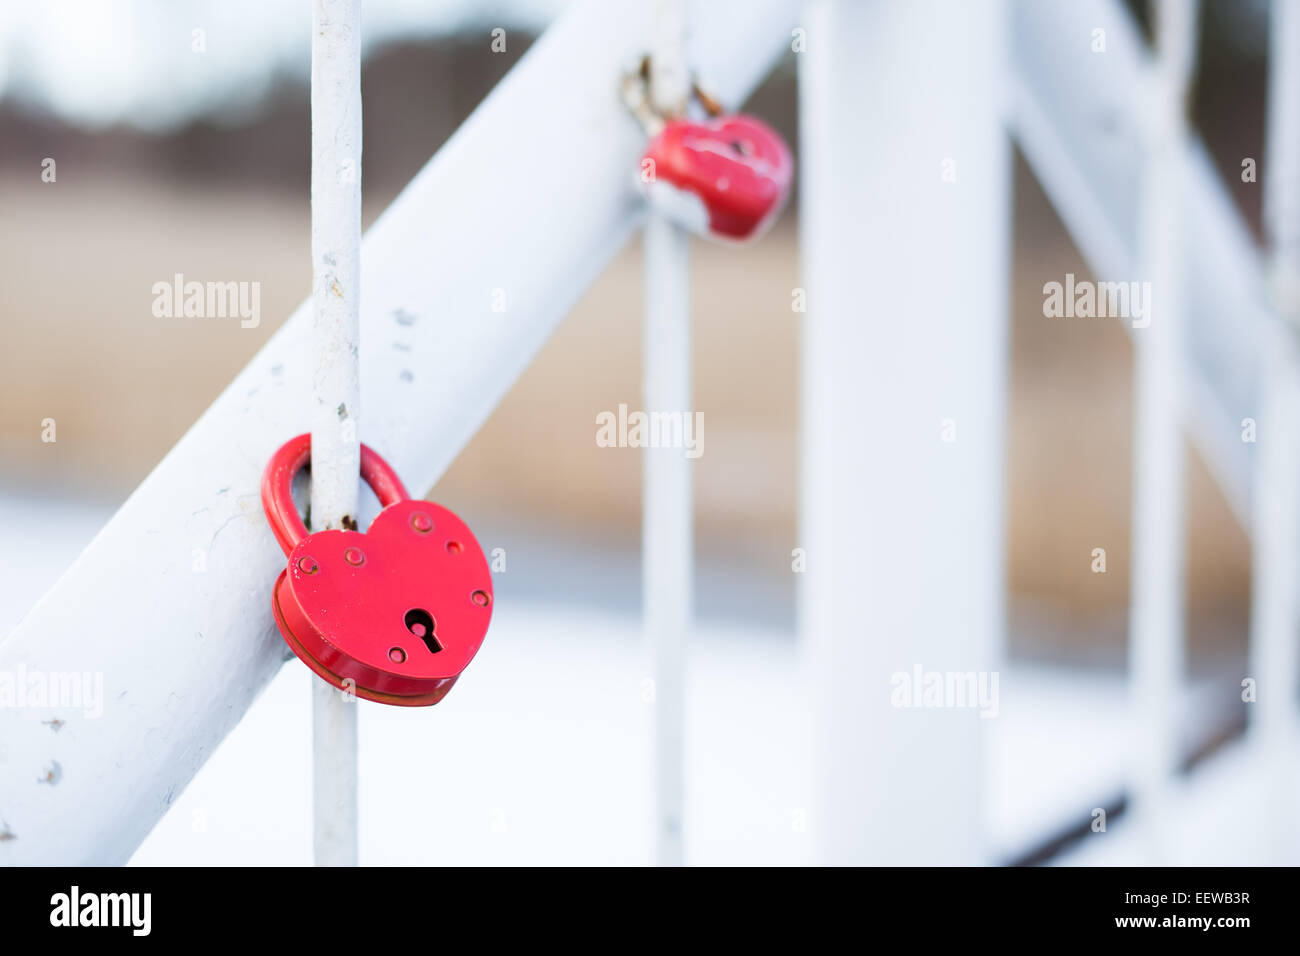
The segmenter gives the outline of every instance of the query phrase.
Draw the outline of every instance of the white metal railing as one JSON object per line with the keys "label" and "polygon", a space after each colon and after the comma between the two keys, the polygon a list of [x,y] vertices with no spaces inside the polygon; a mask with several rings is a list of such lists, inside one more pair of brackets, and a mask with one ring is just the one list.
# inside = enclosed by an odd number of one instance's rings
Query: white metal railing
{"label": "white metal railing", "polygon": [[1269,770],[1260,791],[1260,817],[1277,828],[1277,836],[1270,844],[1269,863],[1293,863],[1285,851],[1294,844],[1298,831],[1292,815],[1297,791],[1292,759],[1297,738],[1296,686],[1300,675],[1300,598],[1296,597],[1300,573],[1300,353],[1296,350],[1300,329],[1300,4],[1292,0],[1274,0],[1272,7],[1264,193],[1264,225],[1270,247],[1270,295],[1277,317],[1264,330],[1258,448],[1255,466],[1251,627],[1248,673],[1257,686],[1258,701],[1251,713],[1251,737]]}
{"label": "white metal railing", "polygon": [[[361,395],[360,391],[361,217],[362,133],[360,0],[313,0],[311,32],[312,248],[312,390],[308,412],[312,441],[311,513],[313,530],[341,528],[357,515],[359,496]],[[357,707],[354,702],[323,681],[313,683],[313,789],[314,852],[317,865],[356,865],[358,857]]]}
{"label": "white metal railing", "polygon": [[[135,492],[53,588],[0,644],[0,669],[101,672],[116,717],[98,721],[74,715],[58,735],[14,709],[0,709],[0,777],[4,782],[4,819],[14,838],[0,842],[3,863],[123,863],[284,661],[283,645],[268,614],[271,587],[284,561],[261,516],[258,487],[261,470],[279,443],[303,429],[302,397],[312,391],[311,303],[300,307]],[[360,438],[382,451],[411,488],[431,487],[592,280],[642,221],[634,174],[645,139],[618,97],[618,76],[643,51],[653,11],[644,3],[583,0],[564,13],[369,230],[362,244],[360,385],[368,407]],[[693,7],[691,62],[726,102],[741,102],[787,48],[797,9],[793,0],[720,0]],[[37,784],[41,769],[54,759],[65,769],[59,787]],[[189,569],[195,546],[208,550],[206,574]],[[123,640],[105,640],[95,623],[105,620]]]}
{"label": "white metal railing", "polygon": [[992,675],[1000,670],[1004,611],[1002,473],[1007,357],[1011,156],[1000,112],[1007,10],[1003,2],[858,3],[816,0],[805,7],[810,52],[800,57],[802,258],[808,297],[802,348],[800,540],[808,558],[800,595],[801,638],[810,656],[820,792],[809,814],[820,858],[836,863],[979,863],[987,859],[982,822],[987,722],[971,710],[958,714],[891,707],[891,674],[923,669]]}
{"label": "white metal railing", "polygon": [[1153,853],[1161,854],[1168,811],[1165,795],[1180,764],[1180,703],[1185,667],[1185,547],[1186,469],[1183,440],[1183,272],[1181,202],[1186,131],[1186,107],[1196,55],[1198,3],[1185,0],[1160,0],[1154,5],[1155,53],[1147,87],[1139,93],[1138,114],[1142,121],[1143,176],[1137,259],[1143,280],[1150,283],[1149,324],[1133,330],[1134,364],[1133,485],[1128,652],[1132,717],[1134,731],[1129,776],[1130,813],[1144,815],[1143,832],[1150,834]]}
{"label": "white metal railing", "polygon": [[[643,449],[642,594],[643,616],[653,655],[654,715],[655,860],[662,865],[682,865],[685,860],[685,770],[686,655],[693,616],[693,467],[682,449],[666,448]],[[644,233],[643,395],[647,412],[690,413],[692,389],[691,299],[688,234],[653,209],[649,212]],[[690,94],[686,10],[681,0],[655,0],[648,95],[653,108],[662,115],[684,115]]]}
{"label": "white metal railing", "polygon": [[[1275,299],[1267,303],[1260,258],[1180,114],[1195,37],[1187,6],[1162,3],[1155,62],[1116,0],[864,3],[807,0],[801,22],[810,50],[800,58],[804,270],[810,309],[804,330],[803,375],[800,629],[813,666],[820,799],[809,815],[822,859],[835,862],[986,862],[981,777],[988,768],[984,723],[890,707],[889,674],[912,667],[996,674],[1004,658],[1002,452],[1005,421],[1010,129],[1096,272],[1117,277],[1146,274],[1169,295],[1136,345],[1133,683],[1143,758],[1129,775],[1138,817],[1157,815],[1176,764],[1182,646],[1181,428],[1190,429],[1240,517],[1253,521],[1256,562],[1251,671],[1261,681],[1260,760],[1277,760],[1294,732],[1300,453],[1294,440],[1263,444],[1255,461],[1236,437],[1235,409],[1258,406],[1262,433],[1295,435],[1300,397],[1293,333],[1272,318],[1297,315],[1297,241],[1286,229],[1300,191],[1300,16],[1291,2],[1275,5],[1269,196]],[[57,735],[13,710],[0,710],[5,863],[123,863],[285,658],[267,608],[281,557],[261,519],[257,480],[272,450],[302,427],[302,395],[367,399],[364,434],[416,488],[432,484],[612,254],[644,218],[632,179],[643,138],[617,98],[617,79],[651,38],[660,63],[689,63],[728,102],[739,102],[789,43],[794,0],[719,0],[691,5],[691,33],[680,43],[671,5],[591,0],[573,5],[437,155],[365,238],[359,276],[361,341],[409,346],[362,348],[358,376],[320,383],[310,302],[303,305],[149,477],[26,620],[0,644],[0,668],[100,671],[118,713],[111,722],[76,717]],[[690,469],[645,451],[645,627],[656,641],[656,845],[659,862],[683,861],[684,647],[691,597]],[[690,407],[689,280],[684,237],[655,219],[646,235],[646,404],[650,408]],[[1120,134],[1105,143],[1061,119],[1109,115]],[[1104,71],[1076,57],[1098,23],[1108,32]],[[107,642],[87,623],[108,620],[130,640]],[[64,769],[58,788],[36,782],[51,758]],[[189,571],[192,547],[209,550],[207,573]],[[337,862],[351,862],[348,839],[329,838]],[[334,344],[356,341],[343,315]],[[313,514],[348,513],[345,501]]]}
{"label": "white metal railing", "polygon": [[[1143,271],[1138,259],[1145,110],[1151,78],[1150,58],[1136,24],[1120,0],[1086,0],[1057,4],[1017,0],[1012,3],[1013,72],[1007,118],[1012,134],[1089,267],[1099,276],[1138,277]],[[1240,409],[1253,408],[1262,352],[1259,334],[1269,315],[1263,260],[1249,229],[1231,201],[1200,139],[1189,135],[1180,154],[1185,187],[1178,201],[1183,229],[1185,319],[1181,330],[1186,362],[1182,411],[1186,428],[1239,521],[1250,524],[1253,446],[1241,442]],[[1105,53],[1093,53],[1087,41],[1095,29],[1105,31]]]}
{"label": "white metal railing", "polygon": [[[1173,849],[1159,822],[1171,816],[1170,787],[1180,761],[1181,681],[1184,653],[1182,566],[1185,552],[1180,428],[1193,437],[1242,524],[1253,530],[1254,578],[1249,674],[1262,688],[1252,723],[1278,732],[1255,765],[1273,834],[1285,832],[1288,769],[1278,757],[1296,722],[1296,614],[1294,586],[1300,543],[1296,496],[1300,493],[1300,451],[1293,440],[1299,408],[1294,332],[1278,328],[1265,293],[1265,265],[1199,141],[1179,127],[1195,49],[1196,4],[1176,0],[1155,4],[1156,54],[1150,58],[1126,9],[1112,0],[1053,5],[1016,0],[1016,69],[1009,123],[1028,160],[1095,273],[1109,278],[1144,275],[1160,293],[1152,326],[1134,331],[1136,394],[1131,656],[1136,745],[1129,780],[1138,829],[1148,833],[1147,860],[1168,860]],[[1264,173],[1272,223],[1295,223],[1278,209],[1298,196],[1296,98],[1297,4],[1274,0],[1268,157]],[[1106,53],[1092,58],[1078,37],[1104,30]],[[1275,252],[1273,306],[1285,315],[1287,307],[1275,290],[1294,287],[1279,271]],[[1242,415],[1258,419],[1258,443],[1242,441]],[[1152,336],[1163,318],[1168,337]],[[1284,237],[1273,234],[1274,245],[1287,249]]]}
{"label": "white metal railing", "polygon": [[[908,264],[890,258],[917,228],[966,236],[927,204],[935,194],[906,188],[925,161],[912,151],[924,131],[905,124],[919,114],[944,127],[952,90],[926,96],[909,69],[861,39],[884,35],[914,63],[951,21],[951,9],[921,4],[853,6],[830,1],[810,4],[807,22],[815,37],[853,37],[854,52],[837,50],[802,62],[805,267],[812,311],[805,339],[803,536],[811,567],[801,595],[801,622],[815,659],[815,688],[823,703],[823,855],[828,858],[919,861],[911,848],[891,842],[914,822],[962,819],[974,797],[965,783],[984,769],[975,747],[951,753],[956,731],[930,738],[920,720],[897,728],[859,692],[873,683],[872,635],[885,632],[894,661],[948,654],[938,616],[913,589],[918,580],[944,582],[934,601],[992,594],[973,557],[947,575],[938,551],[966,553],[968,511],[953,511],[929,550],[929,564],[896,578],[916,541],[928,540],[925,516],[896,527],[887,511],[924,498],[960,509],[966,498],[918,492],[936,472],[912,435],[881,430],[870,409],[887,406],[906,421],[955,370],[943,365],[942,353],[908,359],[906,336],[874,324],[871,340],[855,338],[873,314],[903,316],[946,340],[944,302],[933,303],[934,281],[911,280],[925,300],[894,301],[893,292],[908,287]],[[1153,62],[1126,10],[1109,0],[1054,5],[1020,0],[1010,5],[1015,57],[1007,122],[1087,258],[1102,277],[1148,277],[1161,292],[1157,336],[1135,330],[1138,386],[1135,438],[1133,691],[1136,747],[1129,778],[1136,817],[1159,818],[1179,763],[1184,558],[1181,430],[1188,428],[1242,520],[1251,514],[1252,462],[1234,412],[1256,408],[1255,375],[1269,346],[1261,333],[1270,320],[1259,255],[1198,141],[1183,129],[1182,106],[1196,46],[1194,5],[1160,6],[1161,51]],[[1295,626],[1288,615],[1267,665],[1282,723],[1294,722]],[[890,468],[845,448],[835,414],[848,411],[855,434],[891,451]],[[991,261],[962,304],[946,304],[981,330],[987,278],[1000,272]],[[927,388],[921,396],[872,362],[877,351],[906,369],[925,368]],[[890,219],[887,199],[855,197],[855,185],[888,181],[910,214]],[[948,861],[963,859],[961,833],[940,839]],[[906,171],[878,167],[899,150],[914,157]],[[1089,40],[1099,27],[1105,34],[1104,54],[1090,60]],[[882,66],[865,84],[853,56]],[[914,83],[915,102],[889,81],[904,74]],[[837,369],[830,352],[854,355],[853,368]],[[867,286],[873,298],[866,317],[854,313]],[[989,354],[972,347],[967,358],[987,370]],[[917,480],[908,488],[889,489],[900,472]],[[978,646],[980,632],[963,622],[962,637]],[[1165,857],[1158,832],[1147,858]],[[929,636],[913,650],[908,643],[915,628]],[[962,251],[980,262],[983,251],[972,241]],[[1292,586],[1282,562],[1275,589]],[[964,83],[983,74],[962,61]],[[1281,534],[1279,547],[1296,548],[1295,533]],[[988,4],[980,14],[995,21],[998,4]],[[965,264],[950,255],[943,264],[960,272]],[[948,783],[925,777],[943,766]],[[932,251],[915,252],[916,261],[936,261]],[[854,147],[871,135],[873,154]],[[918,616],[896,620],[901,607]],[[869,282],[879,269],[890,281]],[[862,235],[868,227],[888,240]]]}

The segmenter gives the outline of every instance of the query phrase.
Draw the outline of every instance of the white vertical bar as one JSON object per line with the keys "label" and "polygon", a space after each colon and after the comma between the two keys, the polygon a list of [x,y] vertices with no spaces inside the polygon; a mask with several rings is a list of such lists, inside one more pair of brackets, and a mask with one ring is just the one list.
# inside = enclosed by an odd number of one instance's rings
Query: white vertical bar
{"label": "white vertical bar", "polygon": [[1282,865],[1293,863],[1298,829],[1294,821],[1297,787],[1294,755],[1296,751],[1297,624],[1300,620],[1296,594],[1300,577],[1300,363],[1296,350],[1296,328],[1277,319],[1264,328],[1266,353],[1257,424],[1252,515],[1252,592],[1250,645],[1246,676],[1255,682],[1255,702],[1248,706],[1249,736],[1259,766],[1257,829],[1261,864]]}
{"label": "white vertical bar", "polygon": [[685,112],[691,92],[690,67],[686,57],[686,16],[683,0],[654,0],[654,18],[651,48],[650,100],[655,109],[666,116],[680,115]]}
{"label": "white vertical bar", "polygon": [[1256,460],[1252,523],[1253,545],[1253,575],[1249,676],[1256,680],[1257,704],[1248,711],[1254,731],[1261,736],[1289,735],[1294,724],[1297,664],[1296,635],[1300,612],[1296,602],[1300,591],[1300,455],[1300,397],[1296,396],[1300,365],[1297,359],[1293,328],[1269,326],[1265,375],[1260,387],[1261,407],[1256,426]]}
{"label": "white vertical bar", "polygon": [[[653,648],[655,692],[654,716],[655,852],[659,865],[681,865],[684,861],[684,825],[685,651],[691,621],[693,563],[692,508],[692,472],[684,448],[644,448],[643,553],[643,620]],[[655,215],[648,220],[645,235],[646,310],[644,332],[644,399],[647,412],[691,413],[691,340],[688,247],[686,237],[674,226]]]}
{"label": "white vertical bar", "polygon": [[[661,866],[678,866],[684,863],[685,650],[691,616],[693,561],[691,478],[688,459],[680,451],[646,449],[643,550],[645,625],[653,646],[655,694],[654,754],[655,860]],[[645,231],[645,269],[644,386],[647,411],[688,412],[691,399],[689,241],[686,233],[652,210]],[[664,117],[684,115],[690,93],[689,67],[685,55],[685,12],[681,0],[654,0],[649,98],[653,108]]]}
{"label": "white vertical bar", "polygon": [[[682,448],[644,449],[643,552],[643,621],[652,647],[655,689],[654,720],[654,858],[661,867],[684,864],[685,654],[692,613],[693,543],[693,510],[690,462]],[[646,411],[690,414],[692,373],[690,305],[689,240],[684,231],[652,211],[644,233],[645,311],[643,333],[643,386]],[[685,58],[685,19],[681,0],[655,0],[649,96],[656,111],[669,116],[684,114],[689,95],[689,68]]]}
{"label": "white vertical bar", "polygon": [[1275,307],[1288,319],[1300,319],[1300,4],[1293,0],[1273,0],[1270,27],[1271,42],[1264,175],[1264,225],[1271,247]]}
{"label": "white vertical bar", "polygon": [[1149,850],[1159,858],[1165,851],[1162,822],[1166,817],[1168,791],[1179,763],[1179,703],[1185,665],[1185,461],[1180,419],[1183,391],[1182,340],[1178,329],[1183,320],[1179,209],[1186,99],[1196,51],[1197,3],[1186,0],[1161,0],[1155,7],[1156,50],[1148,100],[1140,257],[1151,291],[1146,327],[1134,329],[1134,391],[1131,598],[1129,646],[1129,681],[1134,729],[1130,771],[1130,815],[1147,833]]}
{"label": "white vertical bar", "polygon": [[1266,862],[1283,863],[1290,861],[1297,832],[1292,819],[1296,783],[1291,758],[1296,737],[1296,697],[1300,663],[1297,635],[1300,613],[1297,583],[1300,579],[1300,361],[1296,340],[1300,330],[1300,2],[1276,0],[1272,3],[1270,69],[1264,176],[1264,225],[1271,248],[1271,297],[1278,320],[1266,329],[1264,375],[1260,384],[1261,406],[1257,426],[1252,530],[1253,536],[1252,607],[1248,676],[1256,681],[1256,701],[1249,711],[1251,736],[1267,769],[1261,792],[1260,824],[1268,830],[1263,844],[1272,855]]}
{"label": "white vertical bar", "polygon": [[[313,0],[311,87],[312,141],[313,374],[311,519],[313,531],[356,524],[359,474],[359,343],[362,109],[360,90],[360,0]],[[317,680],[313,692],[314,849],[317,865],[349,866],[357,864],[357,709],[354,699]]]}
{"label": "white vertical bar", "polygon": [[926,708],[915,675],[982,675],[993,717],[1004,620],[1003,475],[1011,157],[1001,115],[1005,8],[999,0],[954,3],[926,0],[901,3],[813,0],[805,6],[806,51],[800,54],[802,252],[808,305],[802,349],[801,540],[807,569],[800,582],[800,624],[817,704],[818,802],[808,817],[824,862],[843,864],[985,863],[981,798],[985,729],[979,706]]}

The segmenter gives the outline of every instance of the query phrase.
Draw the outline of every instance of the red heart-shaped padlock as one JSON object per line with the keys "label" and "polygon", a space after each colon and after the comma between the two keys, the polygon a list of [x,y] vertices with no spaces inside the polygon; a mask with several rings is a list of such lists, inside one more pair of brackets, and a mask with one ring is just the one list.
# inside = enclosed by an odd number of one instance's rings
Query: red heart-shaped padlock
{"label": "red heart-shaped padlock", "polygon": [[384,507],[366,531],[326,530],[308,534],[291,498],[291,480],[310,460],[310,434],[301,435],[286,443],[269,462],[262,483],[263,508],[289,563],[275,584],[272,603],[275,620],[287,644],[318,676],[335,686],[372,701],[408,706],[433,705],[443,698],[480,648],[489,625],[493,597],[490,570],[479,544],[464,522],[448,509],[426,501],[411,500],[393,470],[369,446],[361,445],[361,473]]}
{"label": "red heart-shaped padlock", "polygon": [[762,121],[746,115],[729,115],[702,120],[670,119],[651,141],[643,157],[643,170],[648,160],[653,164],[642,178],[652,202],[676,222],[700,234],[734,240],[749,240],[762,234],[780,213],[789,195],[793,174],[793,158],[783,139]]}

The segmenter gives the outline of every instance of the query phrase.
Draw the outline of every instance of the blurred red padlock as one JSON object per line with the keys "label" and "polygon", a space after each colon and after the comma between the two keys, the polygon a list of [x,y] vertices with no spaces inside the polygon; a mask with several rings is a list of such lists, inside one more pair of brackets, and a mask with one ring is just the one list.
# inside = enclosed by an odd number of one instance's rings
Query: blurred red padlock
{"label": "blurred red padlock", "polygon": [[384,506],[366,531],[326,530],[309,534],[291,498],[292,479],[310,460],[310,433],[291,440],[277,451],[264,472],[261,493],[264,512],[289,562],[274,586],[272,605],[276,622],[288,646],[316,674],[334,686],[375,702],[409,706],[433,705],[445,696],[482,644],[490,621],[493,595],[487,560],[469,528],[452,511],[430,502],[411,499],[393,469],[368,446],[361,447],[361,475]]}
{"label": "blurred red padlock", "polygon": [[693,94],[709,115],[705,120],[661,116],[653,110],[648,93],[649,62],[644,60],[640,71],[625,78],[624,98],[651,138],[642,158],[640,180],[647,197],[661,212],[683,227],[709,238],[737,241],[753,240],[763,234],[784,208],[793,179],[793,157],[782,137],[756,117],[740,114],[726,115],[718,102],[694,85]]}

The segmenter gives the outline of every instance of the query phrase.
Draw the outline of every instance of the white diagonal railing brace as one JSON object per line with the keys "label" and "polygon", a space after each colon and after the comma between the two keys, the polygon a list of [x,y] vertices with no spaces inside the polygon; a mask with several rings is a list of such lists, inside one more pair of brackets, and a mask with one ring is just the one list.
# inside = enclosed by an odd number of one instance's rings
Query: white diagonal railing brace
{"label": "white diagonal railing brace", "polygon": [[[102,719],[76,710],[0,709],[0,864],[123,863],[279,668],[283,645],[270,615],[270,591],[284,560],[262,517],[258,490],[261,471],[277,446],[304,428],[303,399],[312,389],[311,304],[301,307],[155,469],[26,619],[0,643],[0,672],[101,675],[103,679]],[[368,400],[364,440],[386,456],[411,488],[427,488],[438,478],[571,307],[643,218],[633,175],[645,138],[618,98],[618,79],[649,37],[651,9],[641,1],[584,0],[571,6],[446,144],[369,232],[362,247],[361,386]],[[793,0],[711,0],[692,7],[697,63],[725,102],[741,102],[787,48],[798,6]],[[191,571],[192,549],[208,550],[206,574]],[[61,768],[55,785],[45,772],[54,762]],[[506,312],[491,308],[504,295]]]}
{"label": "white diagonal railing brace", "polygon": [[[1007,119],[1018,144],[1091,270],[1102,280],[1134,280],[1141,275],[1139,232],[1143,153],[1140,144],[1153,73],[1141,31],[1120,0],[1073,0],[1067,3],[1015,0],[1011,3],[1013,83]],[[1202,142],[1189,132],[1176,153],[1184,188],[1178,199],[1182,230],[1185,376],[1182,413],[1186,428],[1243,526],[1250,522],[1253,446],[1240,441],[1241,410],[1255,407],[1263,353],[1260,332],[1269,312],[1262,258],[1245,220],[1236,208]]]}
{"label": "white diagonal railing brace", "polygon": [[[311,80],[312,158],[313,392],[311,408],[312,462],[311,507],[312,530],[340,528],[356,522],[360,460],[359,420],[360,344],[361,153],[362,139],[360,0],[313,0]],[[357,865],[357,698],[341,693],[322,680],[312,681],[313,739],[313,814],[315,859],[318,865]]]}

